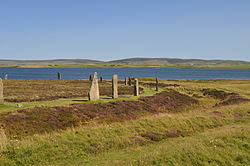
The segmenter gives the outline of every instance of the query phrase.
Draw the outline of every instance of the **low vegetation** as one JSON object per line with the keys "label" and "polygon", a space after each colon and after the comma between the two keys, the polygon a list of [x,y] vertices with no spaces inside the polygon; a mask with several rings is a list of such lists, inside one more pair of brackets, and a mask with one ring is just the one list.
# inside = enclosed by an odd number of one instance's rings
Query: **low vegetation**
{"label": "low vegetation", "polygon": [[[46,101],[53,100],[61,98],[87,97],[87,95],[89,88],[89,81],[85,80],[65,80],[45,79],[38,80],[40,81],[34,80],[4,80],[3,83],[5,88],[4,91],[5,101],[12,102],[23,102],[42,101]],[[111,81],[104,81],[99,84],[100,88],[100,95],[110,96],[112,95],[111,86]],[[124,86],[120,83],[119,90],[119,95],[133,95],[133,86]],[[140,88],[141,92],[144,89]]]}
{"label": "low vegetation", "polygon": [[[127,98],[101,100],[97,102],[77,101],[70,100],[69,95],[67,98],[71,101],[69,105],[56,105],[58,98],[53,101],[44,101],[44,103],[54,102],[54,105],[34,106],[27,108],[20,108],[16,110],[4,110],[5,106],[1,106],[0,119],[0,165],[100,165],[181,165],[250,165],[250,159],[250,110],[250,93],[249,80],[160,80],[158,93],[154,92],[154,78],[142,78],[140,81],[143,89],[139,98],[130,97],[129,93]],[[54,87],[63,90],[63,82]],[[64,87],[68,89],[74,80]],[[38,84],[40,80],[34,80],[33,84]],[[41,92],[40,98],[44,97]],[[110,85],[110,81],[105,84]]]}

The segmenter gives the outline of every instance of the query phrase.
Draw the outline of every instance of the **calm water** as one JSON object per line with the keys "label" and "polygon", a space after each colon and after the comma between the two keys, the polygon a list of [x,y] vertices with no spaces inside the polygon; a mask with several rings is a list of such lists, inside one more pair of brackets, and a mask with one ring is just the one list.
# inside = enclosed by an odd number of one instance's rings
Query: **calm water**
{"label": "calm water", "polygon": [[88,79],[91,73],[96,72],[105,79],[111,79],[113,74],[118,74],[120,79],[124,79],[125,76],[138,77],[154,77],[158,76],[159,78],[166,79],[239,79],[250,79],[250,69],[191,69],[169,68],[37,68],[33,69],[29,68],[0,68],[0,75],[3,79],[4,74],[8,74],[9,79],[57,79],[57,72],[62,72],[62,79]]}

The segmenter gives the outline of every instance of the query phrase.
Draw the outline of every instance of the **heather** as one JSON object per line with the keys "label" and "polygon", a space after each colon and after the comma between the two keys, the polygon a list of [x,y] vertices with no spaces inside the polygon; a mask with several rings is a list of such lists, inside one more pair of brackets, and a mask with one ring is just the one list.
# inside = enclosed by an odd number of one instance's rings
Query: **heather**
{"label": "heather", "polygon": [[[14,101],[6,103],[0,110],[0,165],[98,165],[105,165],[109,166],[118,165],[206,165],[250,165],[249,151],[250,143],[250,122],[249,101],[250,97],[249,80],[159,80],[160,90],[155,92],[155,78],[139,78],[141,90],[140,97],[134,97],[129,94],[125,94],[116,99],[102,95],[100,101],[88,102],[85,97],[78,97],[78,100],[68,97],[64,99],[49,99],[49,101],[42,101],[43,105],[38,105],[39,101],[33,102],[23,102],[24,107],[12,109],[8,106],[16,103]],[[119,86],[123,87],[122,82],[119,82]],[[38,84],[38,79],[32,82]]]}

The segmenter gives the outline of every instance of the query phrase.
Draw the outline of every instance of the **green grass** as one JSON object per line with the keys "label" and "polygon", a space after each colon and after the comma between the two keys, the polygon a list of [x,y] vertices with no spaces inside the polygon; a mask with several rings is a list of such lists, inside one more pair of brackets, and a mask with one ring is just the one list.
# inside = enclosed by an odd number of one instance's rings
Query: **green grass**
{"label": "green grass", "polygon": [[[138,165],[142,166],[153,165],[198,165],[220,165],[225,166],[250,165],[250,111],[249,113],[250,103],[244,103],[219,107],[213,107],[219,100],[211,97],[202,95],[201,90],[205,88],[213,88],[230,92],[238,93],[246,98],[250,98],[250,80],[160,80],[161,83],[170,84],[178,84],[182,86],[178,87],[169,87],[191,96],[198,95],[199,104],[188,107],[180,108],[173,112],[165,112],[158,114],[142,117],[137,119],[113,123],[98,123],[94,120],[85,125],[55,132],[28,136],[22,139],[10,139],[6,137],[4,130],[0,130],[0,165],[61,165],[88,165],[92,166],[101,165],[113,166],[118,165]],[[84,98],[69,98],[51,101],[39,102],[30,102],[24,103],[24,108],[33,107],[39,105],[53,106],[62,105],[68,105],[72,103],[83,103]],[[127,95],[130,97],[119,98],[114,100],[104,96],[98,101],[93,102],[107,102],[119,100],[137,100],[137,97]],[[15,108],[14,103],[6,103],[6,105],[0,106],[2,112],[21,108]],[[158,92],[153,89],[144,87],[146,92],[140,96],[151,96]],[[153,81],[153,78],[140,79],[146,81]],[[162,87],[160,91],[165,90]]]}
{"label": "green grass", "polygon": [[[190,137],[178,138],[170,139],[154,144],[146,146],[131,148],[121,151],[113,151],[90,157],[89,161],[86,161],[79,159],[72,161],[72,165],[105,165],[109,166],[116,165],[139,165],[143,166],[160,165],[164,166],[166,165],[170,166],[179,165],[190,165],[194,166],[205,165],[219,165],[223,166],[249,165],[250,161],[249,153],[250,137],[249,132],[250,134],[249,122],[248,124],[232,125],[225,126],[194,135]],[[57,165],[62,165],[70,163],[66,161]]]}
{"label": "green grass", "polygon": [[[153,161],[161,163],[165,163],[159,159],[170,156],[167,156],[162,149],[168,150],[170,146],[173,153],[170,161],[176,158],[174,163],[181,165],[189,160],[189,164],[198,165],[203,162],[202,158],[206,156],[207,160],[213,160],[214,156],[219,154],[210,155],[211,152],[202,154],[200,158],[193,158],[192,154],[198,157],[200,152],[203,151],[198,148],[200,143],[208,139],[200,136],[205,132],[211,133],[210,137],[217,133],[210,132],[210,129],[215,129],[219,127],[235,126],[239,125],[246,126],[249,124],[249,117],[245,108],[250,106],[249,104],[244,104],[240,106],[226,107],[220,109],[216,109],[206,112],[204,112],[199,109],[177,114],[147,117],[142,119],[121,123],[117,123],[106,125],[99,125],[91,124],[87,127],[73,129],[52,134],[46,134],[42,136],[33,136],[21,141],[11,141],[6,146],[7,149],[3,155],[3,161],[7,163],[8,159],[12,160],[8,162],[12,165],[48,165],[50,162],[52,165],[60,163],[68,165],[78,165],[78,163],[84,163],[84,165],[109,165],[128,165],[136,160],[141,160],[140,162],[145,163]],[[167,131],[176,131],[180,131],[184,137],[170,138],[163,139],[160,142],[141,137],[142,133],[150,132],[163,133]],[[249,127],[242,132],[248,137],[242,140],[242,144],[249,145]],[[213,114],[213,110],[222,111],[224,117],[217,117]],[[237,111],[245,116],[242,118],[235,118],[233,113]],[[121,158],[126,158],[126,161],[122,160],[112,163],[119,158],[119,153]],[[223,144],[221,150],[228,150],[226,144]],[[221,162],[226,162],[230,156],[226,156]],[[185,153],[192,155],[186,158]],[[135,157],[134,153],[141,154]],[[190,151],[191,145],[195,146]],[[171,144],[165,147],[160,144],[166,145]],[[184,149],[186,151],[179,150],[179,148]],[[202,148],[209,148],[204,145]],[[134,140],[129,138],[139,138]],[[177,158],[182,155],[183,158]],[[224,134],[229,135],[226,131]],[[250,153],[244,152],[245,155]],[[237,135],[241,137],[242,135]]]}
{"label": "green grass", "polygon": [[[136,100],[139,98],[137,97],[146,96],[151,96],[155,94],[163,91],[162,87],[161,89],[160,87],[158,92],[153,89],[146,89],[146,87],[144,93],[140,94],[140,96],[135,96],[131,95],[121,96],[119,98],[113,99],[112,97],[108,96],[101,96],[99,100],[93,101],[89,101],[87,97],[78,98],[74,98],[60,99],[49,101],[43,101],[25,102],[6,102],[2,105],[0,105],[0,113],[2,112],[19,110],[20,109],[32,108],[42,106],[47,106],[51,107],[56,106],[67,106],[71,104],[78,103],[104,103],[117,101],[126,100]],[[23,106],[21,108],[17,107],[17,103]]]}

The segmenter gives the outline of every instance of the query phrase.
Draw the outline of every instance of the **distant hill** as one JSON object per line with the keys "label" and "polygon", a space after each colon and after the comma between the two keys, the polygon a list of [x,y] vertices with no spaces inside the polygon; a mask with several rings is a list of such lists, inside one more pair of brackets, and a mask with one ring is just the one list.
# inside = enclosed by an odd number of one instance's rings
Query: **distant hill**
{"label": "distant hill", "polygon": [[102,61],[86,59],[61,59],[45,60],[1,60],[0,58],[0,65],[47,65],[64,64],[81,63],[95,63],[102,62]]}
{"label": "distant hill", "polygon": [[124,59],[109,61],[102,61],[87,59],[64,59],[42,60],[0,60],[0,67],[12,67],[33,68],[52,67],[59,68],[57,67],[73,68],[77,67],[82,68],[86,68],[95,67],[99,68],[122,67],[164,67],[168,67],[191,68],[246,68],[250,69],[250,62],[245,61],[233,60],[213,60],[193,59],[189,59],[167,58],[127,58],[129,59]]}
{"label": "distant hill", "polygon": [[250,62],[233,60],[212,60],[194,59],[187,59],[169,58],[127,58],[129,59],[125,59],[110,61],[109,63],[121,64],[138,65],[158,65],[177,64],[204,64],[211,64],[215,65],[222,64],[230,64],[234,65],[245,64],[250,64]]}

